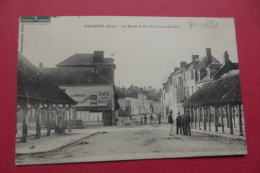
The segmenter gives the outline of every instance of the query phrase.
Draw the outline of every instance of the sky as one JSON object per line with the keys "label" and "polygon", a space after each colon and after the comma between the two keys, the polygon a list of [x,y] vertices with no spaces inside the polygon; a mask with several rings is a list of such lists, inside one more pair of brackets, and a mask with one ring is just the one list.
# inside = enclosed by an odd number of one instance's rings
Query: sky
{"label": "sky", "polygon": [[166,81],[168,76],[174,71],[174,67],[180,67],[180,61],[191,62],[191,55],[205,56],[205,48],[211,48],[211,54],[221,62],[224,52],[227,51],[232,62],[238,62],[235,28],[233,18],[202,18],[158,17],[100,17],[95,16],[81,17],[76,16],[72,17],[52,17],[50,24],[24,24],[20,23],[18,49],[21,53],[31,61],[37,68],[42,61],[44,67],[52,67],[76,53],[92,53],[95,51],[104,51],[105,57],[111,57],[115,59],[114,63],[116,64],[115,75],[115,81],[116,85],[128,87],[132,85],[140,87],[146,87],[151,86],[156,89],[162,88],[162,84]]}

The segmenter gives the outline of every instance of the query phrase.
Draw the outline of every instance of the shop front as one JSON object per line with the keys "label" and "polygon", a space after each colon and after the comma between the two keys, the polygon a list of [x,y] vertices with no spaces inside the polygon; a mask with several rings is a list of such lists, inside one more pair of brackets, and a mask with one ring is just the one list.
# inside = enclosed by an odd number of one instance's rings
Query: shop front
{"label": "shop front", "polygon": [[80,119],[83,121],[83,125],[86,127],[101,126],[111,126],[112,124],[113,117],[114,113],[114,91],[112,83],[111,85],[91,85],[75,86],[77,85],[69,86],[60,86],[60,88],[64,91],[73,99],[78,103],[77,106],[72,107],[74,111],[73,114],[73,119]]}

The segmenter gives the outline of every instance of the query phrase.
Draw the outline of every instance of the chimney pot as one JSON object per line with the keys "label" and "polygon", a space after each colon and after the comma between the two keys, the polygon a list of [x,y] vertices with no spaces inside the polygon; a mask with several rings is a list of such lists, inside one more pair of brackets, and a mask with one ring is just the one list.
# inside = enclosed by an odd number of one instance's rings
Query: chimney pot
{"label": "chimney pot", "polygon": [[181,67],[186,64],[187,64],[186,61],[181,61],[180,63]]}
{"label": "chimney pot", "polygon": [[199,55],[192,55],[192,61],[194,61],[199,58]]}
{"label": "chimney pot", "polygon": [[104,60],[104,51],[94,51],[94,58],[93,63],[102,63]]}
{"label": "chimney pot", "polygon": [[39,68],[43,68],[43,63],[41,61],[39,64]]}
{"label": "chimney pot", "polygon": [[206,66],[207,66],[212,63],[212,57],[211,52],[211,48],[206,48]]}
{"label": "chimney pot", "polygon": [[229,60],[229,54],[227,52],[226,50],[223,56],[223,64],[226,64]]}

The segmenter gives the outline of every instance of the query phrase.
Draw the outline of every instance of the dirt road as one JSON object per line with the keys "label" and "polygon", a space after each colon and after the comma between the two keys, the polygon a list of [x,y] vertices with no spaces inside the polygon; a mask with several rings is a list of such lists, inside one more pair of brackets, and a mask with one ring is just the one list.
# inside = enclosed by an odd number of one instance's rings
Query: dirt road
{"label": "dirt road", "polygon": [[[16,156],[16,163],[21,164],[32,163],[36,164],[45,163],[79,162],[83,161],[102,160],[106,160],[106,158],[114,158],[118,161],[123,154],[126,158],[142,158],[147,154],[152,157],[163,156],[172,153],[169,157],[176,157],[191,156],[194,152],[194,156],[203,155],[211,156],[217,153],[232,154],[236,154],[238,150],[246,152],[246,145],[245,141],[216,136],[209,136],[204,134],[194,133],[190,136],[177,135],[169,136],[167,129],[158,128],[149,126],[149,128],[120,128],[117,130],[100,133],[96,135],[81,141],[74,145],[63,149],[59,151],[45,154],[28,155],[20,156]],[[156,153],[161,155],[151,155]]]}

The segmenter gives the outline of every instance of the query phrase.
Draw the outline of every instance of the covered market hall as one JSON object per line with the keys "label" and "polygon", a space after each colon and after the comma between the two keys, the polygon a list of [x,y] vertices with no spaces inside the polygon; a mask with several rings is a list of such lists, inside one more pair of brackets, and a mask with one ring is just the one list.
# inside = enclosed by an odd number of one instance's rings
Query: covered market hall
{"label": "covered market hall", "polygon": [[[183,105],[184,111],[188,111],[190,115],[192,120],[191,124],[191,128],[196,129],[207,131],[213,131],[221,133],[237,134],[240,136],[244,136],[244,129],[243,107],[241,95],[240,80],[239,74],[228,74],[219,79],[205,84],[194,93],[190,98],[185,101]],[[226,126],[229,129],[226,132]],[[238,124],[238,127],[235,125]]]}
{"label": "covered market hall", "polygon": [[[65,132],[65,128],[68,128],[68,131],[71,131],[71,125],[72,105],[78,104],[64,92],[36,67],[25,57],[19,53],[18,56],[18,67],[17,100],[17,122],[19,118],[22,124],[21,129],[15,128],[22,131],[21,142],[25,143],[27,142],[28,128],[28,120],[29,116],[33,116],[36,124],[36,134],[35,136],[38,140],[41,136],[41,123],[44,122],[47,129],[47,136],[50,136],[51,132],[51,123],[50,119],[53,118],[55,125],[55,133],[61,133]],[[67,124],[67,127],[64,125]]]}

